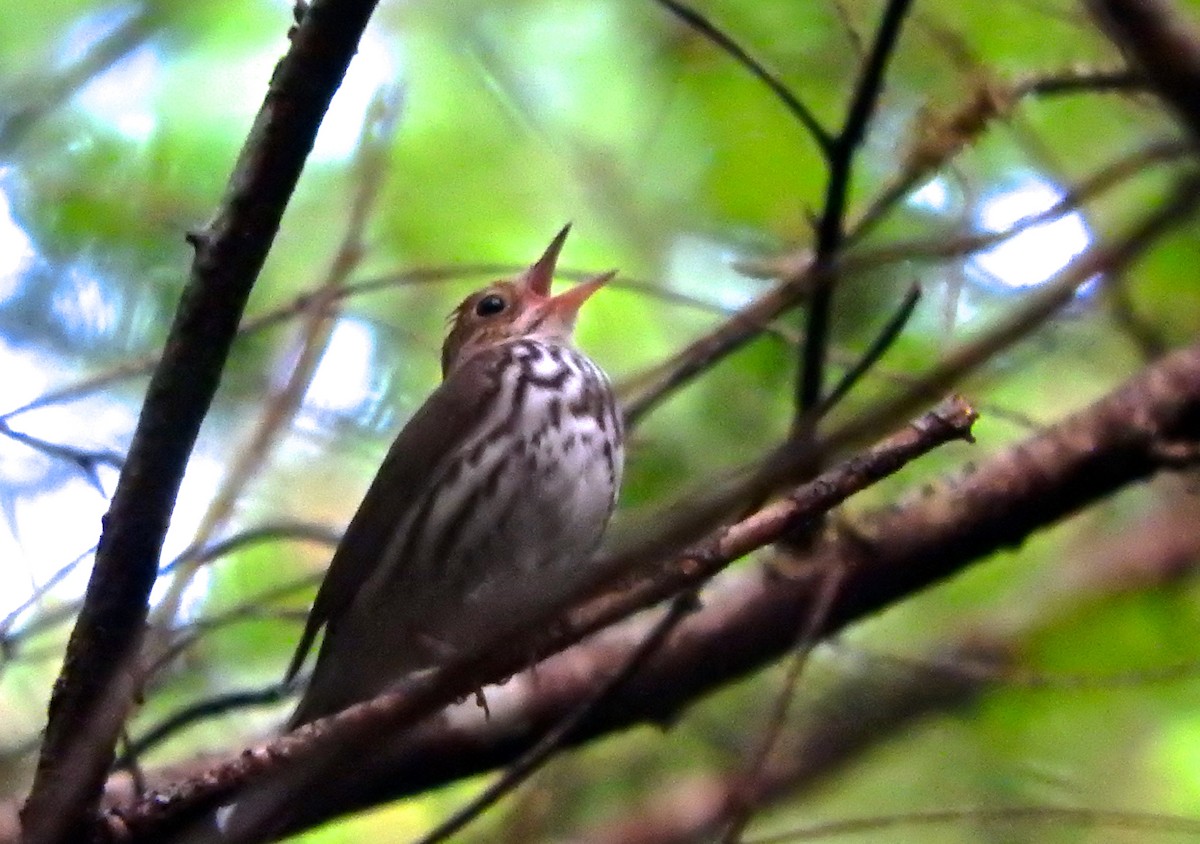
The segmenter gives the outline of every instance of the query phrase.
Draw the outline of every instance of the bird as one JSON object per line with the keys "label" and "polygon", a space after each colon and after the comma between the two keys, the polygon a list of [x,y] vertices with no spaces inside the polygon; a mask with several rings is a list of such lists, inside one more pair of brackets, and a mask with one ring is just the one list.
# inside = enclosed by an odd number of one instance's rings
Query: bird
{"label": "bird", "polygon": [[465,298],[452,313],[441,356],[443,379],[398,434],[336,549],[310,611],[284,680],[294,682],[322,629],[323,634],[310,681],[285,728],[290,730],[379,694],[407,675],[483,649],[556,609],[590,584],[588,568],[616,505],[624,470],[623,418],[605,372],[574,345],[573,334],[580,307],[615,275],[615,270],[592,277],[554,296],[550,291],[557,260],[570,229],[569,223],[556,235],[540,257],[523,272],[493,282]]}

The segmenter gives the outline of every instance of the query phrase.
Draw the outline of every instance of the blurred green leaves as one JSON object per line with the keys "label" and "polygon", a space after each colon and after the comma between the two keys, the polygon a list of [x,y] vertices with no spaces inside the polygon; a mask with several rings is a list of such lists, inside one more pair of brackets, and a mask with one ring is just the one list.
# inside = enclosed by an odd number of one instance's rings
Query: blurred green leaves
{"label": "blurred green leaves", "polygon": [[[827,173],[817,145],[756,80],[655,3],[620,0],[384,3],[328,119],[250,305],[251,315],[298,302],[327,279],[355,190],[354,147],[367,106],[382,86],[397,84],[403,101],[378,204],[362,232],[366,247],[350,281],[407,271],[527,262],[564,221],[575,223],[562,265],[581,272],[620,268],[619,280],[584,312],[579,341],[618,379],[632,382],[771,286],[730,270],[731,262],[808,248]],[[211,216],[285,41],[292,12],[286,2],[106,3],[9,1],[0,26],[0,188],[37,259],[10,272],[1,229],[0,338],[90,376],[159,346],[191,257],[183,236]],[[1025,97],[984,127],[962,117],[982,88],[1120,65],[1120,57],[1071,2],[968,4],[917,2],[853,176],[850,221],[898,180],[924,126],[974,126],[961,151],[913,189],[937,179],[947,201],[934,208],[900,199],[862,249],[927,237],[948,241],[981,231],[988,201],[1029,177],[1062,192],[1106,164],[1176,130],[1152,96],[1089,92]],[[1178,679],[1123,688],[1007,688],[1002,676],[978,704],[901,732],[823,788],[815,803],[836,809],[876,805],[903,778],[902,803],[942,804],[951,778],[963,803],[1022,799],[1189,810],[1200,780],[1195,757],[1179,749],[1194,733],[1194,681],[1187,670]],[[1137,516],[1195,491],[1158,481],[1138,495],[1119,495],[1088,515],[854,630],[849,639],[864,652],[923,654],[930,641],[989,624],[1014,633],[1026,670],[1049,678],[1197,661],[1193,578],[1045,611],[1046,617],[1014,625],[1040,584],[1054,584],[1067,562],[1134,531]],[[335,407],[311,395],[239,502],[231,530],[289,518],[344,525],[393,433],[434,384],[442,318],[481,275],[398,284],[344,300],[339,317],[365,327],[362,401]],[[635,434],[623,504],[631,510],[659,504],[756,455],[788,430],[800,322],[794,314],[665,402]],[[925,294],[909,330],[834,418],[845,419],[919,374],[957,340],[983,332],[1021,298],[1024,279],[986,278],[968,254],[934,263],[915,256],[849,274],[835,298],[834,363],[849,365],[915,281]],[[975,461],[1052,421],[1108,390],[1140,366],[1138,347],[1103,296],[1080,296],[1077,305],[1033,341],[1001,354],[962,387],[985,407]],[[825,126],[838,126],[881,4],[725,0],[695,5],[791,87]],[[164,670],[134,731],[187,700],[278,679],[308,596],[301,592],[217,633]],[[665,742],[639,732],[586,752],[607,772],[638,759],[637,783],[736,768],[738,742],[751,743],[775,680],[767,675],[706,703]],[[199,456],[226,466],[289,366],[295,320],[239,341]],[[1194,228],[1161,241],[1128,280],[1128,308],[1171,346],[1191,341],[1200,325]],[[243,551],[215,564],[195,617],[221,612],[324,566],[324,552],[284,542]],[[0,467],[10,580],[39,583],[66,560],[47,559],[37,538],[75,511],[49,486],[23,498]],[[1179,164],[1152,163],[1081,210],[1094,240],[1140,217],[1162,197]],[[34,725],[56,666],[52,655],[36,665],[0,665],[0,712]],[[959,451],[938,455],[849,506],[846,519],[914,490],[964,459]],[[638,790],[583,770],[568,778],[589,822]],[[252,733],[234,736],[203,727],[147,761],[242,745]],[[67,404],[61,433],[105,431],[108,446],[121,447],[128,433],[107,433],[96,410]],[[143,382],[134,377],[94,392],[129,411]],[[819,651],[811,699],[847,656]],[[87,337],[57,316],[69,306],[92,319]],[[580,816],[548,812],[546,823],[565,835]],[[14,753],[2,773],[18,782],[29,759]],[[44,613],[77,598],[78,584],[47,599]],[[1103,832],[1066,831],[1062,840],[1108,841]],[[744,727],[737,740],[715,733],[714,722]],[[531,788],[556,794],[552,775]]]}

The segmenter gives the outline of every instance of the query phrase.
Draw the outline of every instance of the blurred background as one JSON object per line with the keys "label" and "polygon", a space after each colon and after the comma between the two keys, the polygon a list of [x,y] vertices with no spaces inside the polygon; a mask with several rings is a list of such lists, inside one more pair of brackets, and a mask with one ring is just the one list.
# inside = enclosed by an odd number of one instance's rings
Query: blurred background
{"label": "blurred background", "polygon": [[[640,0],[384,0],[332,105],[248,308],[248,317],[176,505],[154,602],[146,697],[129,730],[136,740],[182,707],[231,691],[268,689],[279,681],[325,562],[395,432],[436,383],[444,316],[473,287],[528,264],[567,220],[575,224],[560,265],[565,275],[619,268],[618,280],[583,311],[578,340],[633,397],[664,360],[772,287],[772,273],[806,259],[828,172],[813,138],[748,71],[657,3]],[[211,217],[287,37],[291,4],[266,0],[116,3],[7,0],[0,36],[0,788],[17,796],[27,787],[45,711],[117,472],[192,256],[183,236]],[[758,832],[864,817],[901,819],[837,836],[836,841],[1175,841],[1100,818],[998,818],[979,811],[933,823],[904,815],[935,810],[1035,805],[1194,814],[1200,803],[1200,580],[1200,511],[1193,478],[1183,475],[1129,490],[818,647],[800,684],[786,736],[863,709],[928,666],[985,679],[980,692],[954,697],[880,733],[850,758],[798,784],[754,822]],[[1074,2],[926,0],[910,13],[852,178],[850,224],[892,191],[892,200],[851,251],[918,244],[845,276],[835,299],[832,364],[855,361],[915,282],[924,295],[899,341],[833,416],[844,421],[994,324],[1071,262],[1153,207],[1182,166],[1177,127],[1154,98],[1120,79],[1121,58]],[[1195,227],[1163,239],[1118,287],[1089,281],[1050,326],[1000,354],[959,387],[982,408],[975,447],[949,446],[852,501],[842,519],[873,509],[1029,436],[1107,392],[1164,349],[1191,341],[1200,323]],[[668,732],[640,728],[562,756],[461,840],[565,839],[652,810],[655,793],[682,800],[736,770],[761,733],[782,672],[773,668],[698,703]],[[759,453],[789,430],[801,314],[795,313],[652,409],[632,438],[622,511],[652,507]],[[858,0],[697,0],[696,7],[781,79],[832,132],[840,125],[883,4]],[[140,755],[143,767],[236,749],[271,732],[289,705],[283,700],[193,721]],[[308,834],[304,841],[408,840],[480,787],[471,781]],[[1124,161],[1125,177],[1000,242],[929,261],[918,246],[1007,231]],[[965,642],[996,639],[1012,650],[1003,670],[956,655]]]}

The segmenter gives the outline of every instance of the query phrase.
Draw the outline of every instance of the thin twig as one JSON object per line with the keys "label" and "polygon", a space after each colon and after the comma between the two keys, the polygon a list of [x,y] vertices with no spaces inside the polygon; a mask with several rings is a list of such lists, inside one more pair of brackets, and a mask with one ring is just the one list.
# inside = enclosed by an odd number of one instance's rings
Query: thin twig
{"label": "thin twig", "polygon": [[125,769],[138,757],[183,729],[199,721],[246,708],[274,705],[285,699],[296,690],[291,684],[282,682],[262,688],[223,693],[186,706],[166,717],[136,738],[129,741],[125,750],[114,762],[114,771]]}
{"label": "thin twig", "polygon": [[5,420],[0,420],[0,434],[50,457],[70,464],[80,471],[92,486],[103,495],[104,491],[98,472],[100,465],[120,470],[124,462],[123,456],[114,451],[106,449],[85,449],[48,441],[26,433],[13,430]]}
{"label": "thin twig", "polygon": [[740,779],[744,784],[727,812],[727,825],[721,837],[722,844],[737,844],[758,805],[756,796],[761,790],[761,782],[765,775],[768,763],[783,733],[799,682],[813,649],[819,641],[820,632],[827,627],[828,619],[844,577],[844,570],[835,566],[822,574],[816,600],[797,636],[797,640],[782,686],[776,696],[760,741],[751,756]]}
{"label": "thin twig", "polygon": [[914,283],[905,295],[900,305],[858,361],[847,370],[837,384],[823,399],[814,412],[817,417],[822,417],[829,413],[878,362],[891,347],[909,321],[921,296],[921,288]]}
{"label": "thin twig", "polygon": [[827,158],[832,155],[834,140],[820,124],[810,110],[773,74],[764,68],[761,63],[751,56],[726,33],[697,11],[676,0],[654,0],[660,5],[665,7],[688,25],[707,38],[733,58],[756,78],[767,86],[809,133]]}
{"label": "thin twig", "polygon": [[0,621],[0,658],[8,659],[16,646],[17,635],[12,632],[12,626],[23,614],[38,603],[51,591],[68,576],[85,560],[95,552],[97,546],[93,546],[76,557],[70,562],[56,570],[54,574],[43,583],[36,587],[26,599]]}
{"label": "thin twig", "polygon": [[1146,77],[1126,68],[1114,70],[1091,70],[1067,71],[1054,74],[1035,76],[1020,80],[1013,85],[1014,98],[1019,99],[1029,96],[1045,97],[1084,93],[1135,92],[1147,90],[1149,84]]}
{"label": "thin twig", "polygon": [[140,670],[144,679],[152,677],[172,661],[193,647],[206,636],[238,622],[267,618],[287,620],[293,618],[298,626],[306,616],[306,611],[267,610],[267,606],[277,600],[307,588],[311,589],[319,584],[323,573],[314,573],[293,579],[281,585],[264,590],[226,610],[189,623],[181,634],[172,640],[152,662],[145,663]]}
{"label": "thin twig", "polygon": [[528,779],[557,751],[561,749],[570,735],[605,704],[656,652],[686,615],[695,608],[696,594],[692,592],[676,597],[670,607],[629,655],[619,671],[595,689],[594,693],[505,770],[504,774],[467,804],[424,836],[414,844],[434,844],[447,840]]}

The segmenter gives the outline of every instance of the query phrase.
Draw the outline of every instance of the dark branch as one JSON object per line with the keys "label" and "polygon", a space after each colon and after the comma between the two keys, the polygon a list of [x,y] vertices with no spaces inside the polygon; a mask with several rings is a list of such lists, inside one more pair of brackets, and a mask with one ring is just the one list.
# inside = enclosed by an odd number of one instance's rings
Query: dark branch
{"label": "dark branch", "polygon": [[836,385],[822,401],[815,412],[817,417],[824,416],[853,389],[854,385],[878,362],[893,344],[909,321],[921,296],[921,288],[914,284],[905,295],[896,311],[857,362],[846,372]]}
{"label": "dark branch", "polygon": [[79,840],[101,791],[131,699],[134,662],[144,633],[148,596],[156,578],[161,547],[182,476],[200,426],[213,397],[248,296],[269,249],[331,97],[339,85],[375,4],[374,0],[316,0],[291,34],[291,48],[276,69],[266,98],[237,163],[216,217],[195,239],[195,259],[162,358],[149,385],[143,409],[104,527],[85,601],[68,644],[63,669],[51,699],[47,730],[33,785],[22,818],[26,840],[32,844]]}
{"label": "dark branch", "polygon": [[708,39],[733,58],[757,79],[764,83],[807,130],[827,158],[832,154],[834,140],[820,124],[810,110],[773,74],[749,54],[727,34],[697,11],[675,0],[655,0],[691,27]]}
{"label": "dark branch", "polygon": [[[959,571],[973,561],[1019,543],[1037,531],[1161,470],[1161,443],[1200,440],[1200,344],[1165,357],[1098,402],[1053,427],[987,460],[961,480],[937,486],[923,496],[865,519],[855,532],[835,532],[821,539],[801,567],[789,576],[765,577],[755,569],[739,572],[698,612],[687,618],[652,663],[601,713],[572,737],[579,742],[642,722],[667,723],[697,697],[778,657],[794,644],[795,620],[812,607],[826,572],[837,566],[848,574],[824,631],[826,635]],[[426,725],[375,757],[360,780],[332,799],[341,813],[432,788],[513,761],[565,714],[625,657],[638,640],[635,635],[602,637],[554,657],[537,667],[536,685],[512,692],[519,710],[473,724]],[[653,600],[656,592],[637,589],[575,614],[572,627],[586,632]],[[134,825],[131,840],[151,840],[158,803],[149,798],[119,812]],[[211,773],[221,777],[238,765],[271,765],[265,750],[244,763],[232,763]],[[191,787],[211,780],[199,774]],[[336,811],[325,806],[326,819]]]}
{"label": "dark branch", "polygon": [[[458,660],[429,675],[414,677],[398,690],[310,724],[173,789],[171,793],[152,796],[112,818],[111,831],[138,840],[158,840],[167,831],[238,795],[241,802],[255,798],[243,789],[272,775],[272,782],[303,789],[312,799],[302,806],[291,800],[291,811],[322,817],[305,817],[305,826],[324,818],[312,789],[305,787],[310,777],[321,777],[327,797],[335,796],[323,774],[352,762],[357,767],[365,764],[364,743],[378,744],[379,735],[395,735],[400,725],[410,724],[482,686],[508,677],[528,664],[529,654],[558,651],[643,606],[644,589],[615,616],[612,601],[601,601],[595,610],[571,616],[565,624],[548,626],[543,618],[493,652]],[[666,596],[696,587],[736,559],[770,542],[799,523],[817,518],[854,492],[899,469],[910,460],[947,441],[967,436],[975,414],[961,402],[952,402],[878,444],[875,448],[831,470],[786,498],[715,534],[667,567],[650,584],[654,603]],[[300,829],[293,816],[287,829]]]}
{"label": "dark branch", "polygon": [[[815,260],[817,267],[829,266],[837,257],[844,238],[846,208],[855,158],[881,93],[885,71],[912,0],[890,0],[884,11],[879,28],[867,57],[866,63],[854,91],[845,122],[832,147],[824,206],[817,226]],[[835,276],[820,273],[809,305],[805,337],[797,379],[796,430],[800,431],[807,415],[820,402],[823,390]]]}
{"label": "dark branch", "polygon": [[1183,124],[1195,142],[1200,140],[1200,34],[1194,22],[1165,0],[1086,0],[1086,4],[1098,21],[1101,28],[1122,50]]}

